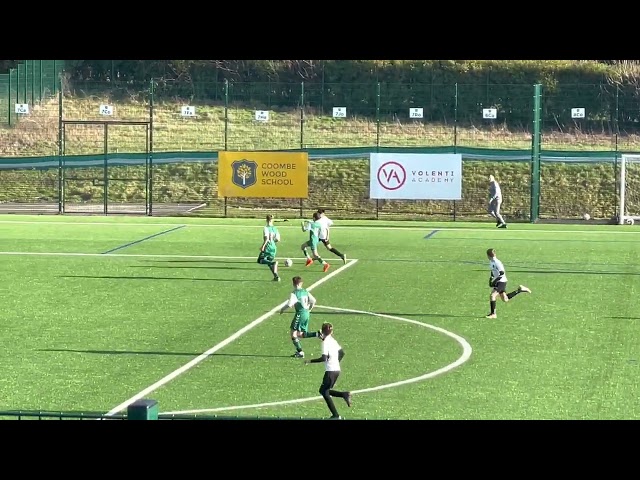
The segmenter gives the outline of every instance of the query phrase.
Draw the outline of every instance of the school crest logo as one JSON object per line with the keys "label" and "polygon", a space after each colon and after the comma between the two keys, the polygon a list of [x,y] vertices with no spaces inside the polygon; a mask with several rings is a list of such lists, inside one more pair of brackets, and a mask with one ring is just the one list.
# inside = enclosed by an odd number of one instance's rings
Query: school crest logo
{"label": "school crest logo", "polygon": [[245,189],[255,184],[257,180],[257,162],[244,159],[232,162],[232,183],[235,185]]}

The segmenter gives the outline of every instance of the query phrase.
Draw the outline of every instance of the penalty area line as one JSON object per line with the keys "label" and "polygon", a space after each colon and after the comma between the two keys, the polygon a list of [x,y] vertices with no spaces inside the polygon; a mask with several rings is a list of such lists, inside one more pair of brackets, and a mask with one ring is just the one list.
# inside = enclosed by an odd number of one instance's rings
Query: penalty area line
{"label": "penalty area line", "polygon": [[[259,317],[224,340],[212,347],[181,367],[175,370],[156,382],[125,401],[120,404],[109,411],[105,416],[111,416],[123,410],[136,401],[141,399],[192,368],[209,357],[209,356],[228,345],[247,332],[262,323],[276,313],[286,302],[282,302],[266,313]],[[340,267],[309,286],[307,290],[311,290],[319,286],[348,268],[357,263],[357,259],[352,259]]]}

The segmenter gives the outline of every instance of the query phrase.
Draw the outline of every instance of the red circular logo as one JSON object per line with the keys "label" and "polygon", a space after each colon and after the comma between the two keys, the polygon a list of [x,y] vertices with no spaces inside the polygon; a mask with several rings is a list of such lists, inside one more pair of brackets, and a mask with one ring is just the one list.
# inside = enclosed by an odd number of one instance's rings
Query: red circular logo
{"label": "red circular logo", "polygon": [[396,190],[402,187],[406,180],[406,172],[404,168],[400,163],[393,161],[389,161],[380,166],[377,173],[377,180],[382,187],[387,190]]}

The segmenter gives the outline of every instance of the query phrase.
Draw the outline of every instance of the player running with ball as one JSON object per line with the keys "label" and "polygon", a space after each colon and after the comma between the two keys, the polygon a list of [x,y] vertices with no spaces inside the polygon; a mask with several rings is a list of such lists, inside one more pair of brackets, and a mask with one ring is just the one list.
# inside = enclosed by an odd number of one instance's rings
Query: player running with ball
{"label": "player running with ball", "polygon": [[332,220],[326,216],[324,209],[318,209],[317,212],[321,215],[318,221],[321,225],[321,229],[319,235],[319,240],[325,245],[326,249],[333,253],[341,259],[346,264],[347,260],[346,255],[342,253],[332,246],[329,239],[330,233],[330,228],[333,224]]}
{"label": "player running with ball", "polygon": [[280,233],[273,223],[273,215],[266,215],[266,224],[263,229],[263,241],[257,261],[257,263],[267,265],[273,274],[273,281],[280,281],[280,278],[278,274],[278,263],[276,260],[277,248],[276,243],[280,241]]}
{"label": "player running with ball", "polygon": [[[313,215],[313,221],[302,221],[302,232],[309,231],[309,240],[302,244],[301,248],[307,260],[305,264],[306,267],[310,266],[313,262],[314,259],[323,265],[323,272],[327,272],[331,265],[328,263],[319,256],[318,250],[319,236],[322,226],[319,222],[320,215],[317,211]],[[313,259],[311,257],[308,252],[309,247],[312,251]]]}
{"label": "player running with ball", "polygon": [[491,274],[490,272],[489,286],[493,288],[490,295],[490,312],[485,318],[497,318],[496,311],[496,302],[498,295],[505,303],[520,293],[531,293],[530,289],[523,285],[519,285],[518,289],[506,294],[507,278],[504,265],[497,257],[494,249],[487,249],[487,256],[490,261]]}

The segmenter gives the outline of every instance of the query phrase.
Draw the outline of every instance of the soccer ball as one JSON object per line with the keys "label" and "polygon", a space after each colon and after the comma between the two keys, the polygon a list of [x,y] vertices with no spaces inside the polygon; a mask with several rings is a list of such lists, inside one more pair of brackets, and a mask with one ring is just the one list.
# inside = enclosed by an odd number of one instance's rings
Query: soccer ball
{"label": "soccer ball", "polygon": [[583,219],[588,221],[588,219],[589,221],[591,217],[590,216],[588,213],[584,213],[583,218]]}
{"label": "soccer ball", "polygon": [[286,267],[291,267],[293,263],[291,259],[289,258],[287,258],[284,263]]}

